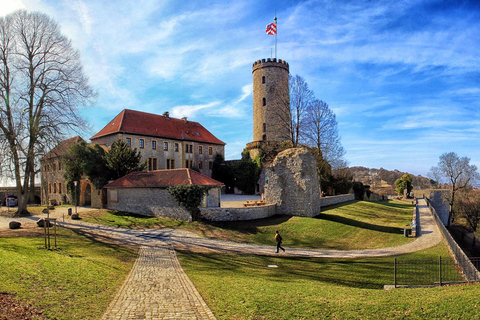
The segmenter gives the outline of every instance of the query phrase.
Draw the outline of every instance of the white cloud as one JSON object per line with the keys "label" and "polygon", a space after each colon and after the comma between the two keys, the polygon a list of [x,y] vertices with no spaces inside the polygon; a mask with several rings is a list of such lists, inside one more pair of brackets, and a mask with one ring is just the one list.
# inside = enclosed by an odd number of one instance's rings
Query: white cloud
{"label": "white cloud", "polygon": [[207,104],[193,105],[187,105],[177,106],[173,108],[172,109],[171,116],[174,117],[178,118],[185,117],[192,117],[199,111],[216,107],[221,103],[219,101],[215,101]]}
{"label": "white cloud", "polygon": [[17,10],[21,9],[25,9],[25,6],[22,0],[0,0],[0,16],[4,16],[9,14]]}

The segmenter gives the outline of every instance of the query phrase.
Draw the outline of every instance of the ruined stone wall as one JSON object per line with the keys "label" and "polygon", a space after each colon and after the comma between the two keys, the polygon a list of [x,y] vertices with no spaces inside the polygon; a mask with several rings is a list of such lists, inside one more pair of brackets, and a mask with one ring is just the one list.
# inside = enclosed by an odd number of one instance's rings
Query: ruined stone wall
{"label": "ruined stone wall", "polygon": [[290,148],[278,154],[271,166],[268,167],[266,174],[265,198],[268,203],[273,203],[277,205],[277,214],[312,217],[320,214],[321,205],[320,200],[320,192],[316,162],[312,153],[305,148]]}

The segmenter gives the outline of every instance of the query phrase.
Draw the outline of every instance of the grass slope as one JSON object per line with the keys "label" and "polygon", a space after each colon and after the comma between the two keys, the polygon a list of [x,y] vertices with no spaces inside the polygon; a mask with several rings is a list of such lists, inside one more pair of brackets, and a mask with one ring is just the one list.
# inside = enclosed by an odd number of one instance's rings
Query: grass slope
{"label": "grass slope", "polygon": [[[318,259],[232,255],[180,253],[179,256],[183,267],[218,319],[322,319],[326,318],[339,319],[436,319],[440,318],[455,319],[478,319],[480,315],[480,305],[478,301],[479,285],[470,285],[432,288],[383,290],[383,284],[393,284],[393,257],[385,258],[351,259]],[[420,253],[406,255],[400,258],[433,258],[441,255],[448,257],[447,249],[442,244],[436,247]],[[269,268],[268,265],[277,265],[279,268]]]}
{"label": "grass slope", "polygon": [[354,201],[349,203],[335,206],[326,209],[316,218],[281,216],[275,216],[271,218],[247,221],[201,223],[197,222],[189,223],[161,218],[139,216],[116,211],[104,210],[82,214],[82,218],[88,222],[96,223],[126,228],[146,228],[163,227],[180,228],[194,232],[202,236],[240,242],[254,243],[270,245],[274,244],[274,235],[276,230],[280,230],[284,241],[284,246],[293,247],[348,250],[353,249],[366,249],[388,247],[403,244],[413,240],[403,237],[402,229],[411,221],[413,206],[405,203],[392,201],[372,202]]}
{"label": "grass slope", "polygon": [[51,319],[99,319],[131,268],[136,257],[136,252],[130,249],[101,243],[90,240],[69,230],[58,228],[58,244],[60,249],[51,251],[43,249],[44,241],[42,233],[34,229],[15,232],[3,232],[0,237],[0,291],[15,293],[19,299],[44,311],[45,315]]}

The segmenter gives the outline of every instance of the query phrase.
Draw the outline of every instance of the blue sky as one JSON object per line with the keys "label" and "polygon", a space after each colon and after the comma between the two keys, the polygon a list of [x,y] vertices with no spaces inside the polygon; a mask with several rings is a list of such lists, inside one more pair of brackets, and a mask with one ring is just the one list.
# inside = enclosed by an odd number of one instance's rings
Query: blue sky
{"label": "blue sky", "polygon": [[81,53],[85,71],[99,95],[95,106],[81,112],[93,127],[83,135],[88,139],[125,108],[160,114],[168,110],[173,117],[187,117],[202,124],[226,144],[226,159],[237,159],[247,143],[252,141],[252,63],[259,59],[270,57],[275,37],[265,35],[265,26],[273,20],[275,9],[278,20],[278,57],[290,63],[290,73],[302,76],[318,98],[328,103],[337,116],[341,138],[349,165],[400,170],[425,176],[442,153],[453,151],[468,158],[480,168],[480,1],[303,1],[188,1],[18,0],[0,0],[0,16],[21,8],[31,11],[42,11],[54,18]]}

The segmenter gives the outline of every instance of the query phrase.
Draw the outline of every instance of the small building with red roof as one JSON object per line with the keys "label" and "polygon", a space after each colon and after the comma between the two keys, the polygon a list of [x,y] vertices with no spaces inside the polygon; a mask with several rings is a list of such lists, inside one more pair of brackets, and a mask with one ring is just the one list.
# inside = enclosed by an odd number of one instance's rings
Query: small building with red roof
{"label": "small building with red roof", "polygon": [[202,202],[201,207],[220,207],[222,183],[196,171],[188,168],[183,169],[161,170],[137,172],[133,172],[110,183],[104,187],[107,191],[107,203],[106,207],[109,209],[123,211],[142,215],[162,217],[178,220],[192,221],[192,216],[187,210],[179,205],[170,194],[167,189],[172,186],[181,185],[192,185],[210,187]]}
{"label": "small building with red roof", "polygon": [[133,148],[139,150],[142,155],[142,159],[148,163],[148,171],[152,171],[164,169],[195,168],[205,175],[211,176],[214,158],[218,153],[224,157],[225,143],[217,138],[198,122],[190,121],[186,118],[178,119],[170,117],[168,112],[160,115],[126,109],[124,109],[100,131],[90,138],[91,142],[110,147],[115,140],[122,139]]}

